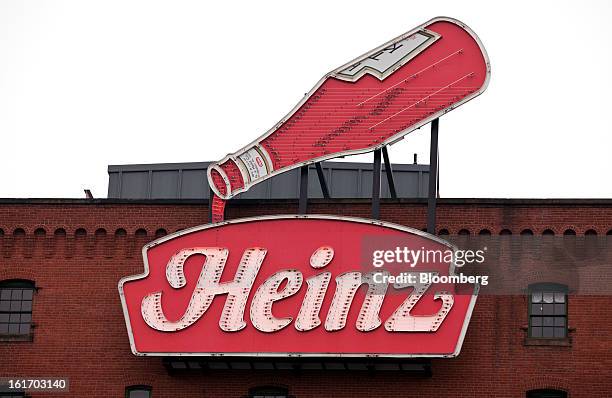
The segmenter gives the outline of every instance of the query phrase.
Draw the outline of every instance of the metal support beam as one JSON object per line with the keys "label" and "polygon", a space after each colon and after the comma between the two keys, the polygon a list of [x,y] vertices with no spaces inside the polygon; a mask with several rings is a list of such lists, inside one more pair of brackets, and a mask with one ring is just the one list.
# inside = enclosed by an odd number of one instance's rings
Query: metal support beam
{"label": "metal support beam", "polygon": [[380,219],[380,200],[381,178],[381,149],[376,149],[374,152],[373,175],[372,182],[372,219]]}
{"label": "metal support beam", "polygon": [[438,139],[439,119],[434,119],[431,124],[430,156],[430,163],[428,187],[427,225],[427,232],[431,234],[436,234],[436,205],[438,193]]}
{"label": "metal support beam", "polygon": [[389,188],[390,192],[391,198],[397,199],[397,195],[395,186],[393,173],[392,166],[390,162],[388,153],[386,145],[382,149],[382,153],[384,161],[386,174]]}
{"label": "metal support beam", "polygon": [[309,171],[309,166],[305,165],[300,168],[300,181],[299,204],[299,214],[307,214],[308,189]]}
{"label": "metal support beam", "polygon": [[208,223],[212,223],[212,219],[213,211],[212,212],[213,205],[213,201],[214,193],[212,189],[209,189],[209,197],[208,216]]}
{"label": "metal support beam", "polygon": [[324,173],[323,172],[320,162],[316,162],[315,165],[318,177],[322,192],[323,196],[325,199],[329,199],[330,197],[329,191]]}

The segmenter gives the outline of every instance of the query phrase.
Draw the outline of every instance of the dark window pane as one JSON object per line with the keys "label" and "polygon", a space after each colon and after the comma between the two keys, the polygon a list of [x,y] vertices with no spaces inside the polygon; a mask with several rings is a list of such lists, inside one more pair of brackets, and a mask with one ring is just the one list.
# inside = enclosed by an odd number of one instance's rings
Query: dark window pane
{"label": "dark window pane", "polygon": [[31,289],[27,289],[23,291],[23,294],[22,299],[25,300],[32,300],[33,292],[33,290]]}
{"label": "dark window pane", "polygon": [[527,392],[527,398],[567,398],[567,393],[563,391],[551,389],[540,389],[536,390],[532,390]]}
{"label": "dark window pane", "polygon": [[555,317],[554,325],[557,326],[565,327],[565,318],[561,317]]}
{"label": "dark window pane", "polygon": [[30,332],[30,323],[22,323],[24,324],[20,324],[19,334],[29,334]]}
{"label": "dark window pane", "polygon": [[11,290],[9,289],[4,289],[0,291],[0,299],[5,300],[9,300],[11,296]]}
{"label": "dark window pane", "polygon": [[542,328],[540,327],[534,327],[531,329],[531,333],[532,337],[542,337]]}
{"label": "dark window pane", "polygon": [[542,314],[542,305],[540,304],[532,304],[531,310],[533,315],[538,315]]}
{"label": "dark window pane", "polygon": [[31,322],[31,318],[32,318],[31,314],[26,314],[22,313],[21,316],[21,321],[22,323],[27,322]]}
{"label": "dark window pane", "polygon": [[21,301],[11,301],[10,307],[10,311],[20,311],[21,309]]}
{"label": "dark window pane", "polygon": [[544,317],[543,320],[543,326],[553,326],[554,324],[554,318],[552,317]]}
{"label": "dark window pane", "polygon": [[19,332],[19,324],[9,324],[8,334],[18,334]]}
{"label": "dark window pane", "polygon": [[273,387],[264,387],[260,388],[251,389],[249,393],[249,397],[254,398],[287,398],[287,394],[286,389],[284,389]]}
{"label": "dark window pane", "polygon": [[555,327],[554,330],[554,337],[561,338],[565,337],[566,335],[566,329],[563,327]]}
{"label": "dark window pane", "polygon": [[546,315],[553,315],[554,313],[554,304],[544,304],[542,305],[543,309],[543,314]]}
{"label": "dark window pane", "polygon": [[532,317],[532,326],[542,326],[542,317]]}
{"label": "dark window pane", "polygon": [[554,304],[554,307],[555,315],[566,315],[566,305],[564,304]]}
{"label": "dark window pane", "polygon": [[32,310],[32,301],[23,301],[22,304],[22,311],[27,312],[31,312]]}
{"label": "dark window pane", "polygon": [[131,390],[129,393],[129,398],[149,398],[150,396],[150,391],[146,390]]}
{"label": "dark window pane", "polygon": [[8,332],[8,323],[0,323],[0,334],[7,334]]}
{"label": "dark window pane", "polygon": [[12,323],[19,323],[20,321],[20,314],[18,313],[16,314],[10,314],[9,322]]}
{"label": "dark window pane", "polygon": [[9,311],[10,307],[10,301],[0,301],[0,311]]}
{"label": "dark window pane", "polygon": [[11,296],[12,300],[21,300],[22,298],[22,290],[20,289],[13,289],[12,294]]}
{"label": "dark window pane", "polygon": [[9,319],[9,314],[4,314],[0,313],[0,323],[8,323]]}
{"label": "dark window pane", "polygon": [[554,337],[554,332],[552,327],[544,327],[542,337],[547,337],[545,338]]}

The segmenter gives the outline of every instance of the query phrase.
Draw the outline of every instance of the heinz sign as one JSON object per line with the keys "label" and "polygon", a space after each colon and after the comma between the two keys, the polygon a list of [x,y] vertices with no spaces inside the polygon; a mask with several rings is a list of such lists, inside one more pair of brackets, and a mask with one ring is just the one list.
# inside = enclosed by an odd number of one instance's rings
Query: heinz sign
{"label": "heinz sign", "polygon": [[[410,247],[446,251],[454,248],[438,238],[410,228],[371,220],[325,216],[272,216],[199,226],[152,242],[143,248],[144,273],[122,279],[119,288],[132,350],[136,355],[331,356],[447,357],[458,356],[476,298],[478,286],[428,283],[391,283],[373,277],[374,273],[394,274],[394,269],[375,269],[368,263],[367,242],[389,240]],[[441,261],[415,265],[411,272],[426,272],[438,275],[454,275],[454,264]]]}

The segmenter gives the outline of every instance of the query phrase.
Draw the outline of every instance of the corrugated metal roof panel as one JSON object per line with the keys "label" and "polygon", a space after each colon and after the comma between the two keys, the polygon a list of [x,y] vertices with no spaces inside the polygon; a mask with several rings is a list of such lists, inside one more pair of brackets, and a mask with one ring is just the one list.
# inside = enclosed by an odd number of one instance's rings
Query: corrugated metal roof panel
{"label": "corrugated metal roof panel", "polygon": [[[206,170],[210,162],[195,162],[190,163],[137,164],[133,165],[109,165],[108,170],[109,177],[108,198],[125,199],[208,199],[210,192],[206,175]],[[336,162],[323,162],[322,166],[332,198],[367,198],[371,196],[372,184],[372,163]],[[271,178],[257,185],[245,193],[238,195],[236,199],[297,199],[299,195],[299,169],[295,169]],[[399,198],[418,198],[427,196],[429,165],[393,164],[393,170],[397,193]],[[309,174],[309,198],[319,198],[323,197],[314,165]],[[383,164],[381,196],[387,199],[390,195]]]}

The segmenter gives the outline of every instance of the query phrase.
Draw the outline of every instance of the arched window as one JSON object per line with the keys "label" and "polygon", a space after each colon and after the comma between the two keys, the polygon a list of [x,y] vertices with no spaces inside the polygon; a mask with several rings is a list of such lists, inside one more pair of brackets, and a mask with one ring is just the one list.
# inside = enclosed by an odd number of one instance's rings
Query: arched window
{"label": "arched window", "polygon": [[29,340],[31,336],[32,314],[32,301],[35,288],[34,282],[26,280],[16,279],[0,281],[0,339],[5,338],[23,340]]}
{"label": "arched window", "polygon": [[148,398],[152,397],[152,390],[151,386],[143,385],[134,385],[126,388],[126,398]]}
{"label": "arched window", "polygon": [[500,231],[500,235],[512,235],[512,232],[508,229],[503,229]]}
{"label": "arched window", "polygon": [[286,388],[274,386],[260,386],[258,387],[254,387],[249,390],[249,398],[291,398],[288,394],[288,389]]}
{"label": "arched window", "polygon": [[520,235],[525,236],[530,236],[534,235],[533,231],[530,229],[525,229],[520,232]]}
{"label": "arched window", "polygon": [[576,234],[576,232],[572,229],[566,229],[563,234],[565,236],[575,236]]}
{"label": "arched window", "polygon": [[460,231],[459,229],[458,235],[470,235],[470,231],[466,229],[461,229]]}
{"label": "arched window", "polygon": [[545,229],[542,233],[542,235],[547,236],[554,236],[555,234],[553,230],[549,229]]}
{"label": "arched window", "polygon": [[554,389],[538,389],[534,390],[527,391],[526,398],[567,398],[567,394],[565,391]]}
{"label": "arched window", "polygon": [[587,229],[589,230],[585,231],[585,235],[588,236],[595,236],[597,235],[597,231],[593,229]]}
{"label": "arched window", "polygon": [[564,285],[552,283],[537,283],[529,286],[529,337],[538,338],[563,338],[567,337],[567,298],[568,288]]}
{"label": "arched window", "polygon": [[449,231],[446,229],[441,229],[440,231],[439,229],[438,235],[441,236],[445,235],[449,235]]}
{"label": "arched window", "polygon": [[483,229],[479,231],[479,235],[484,236],[489,236],[491,235],[491,231],[488,229]]}

